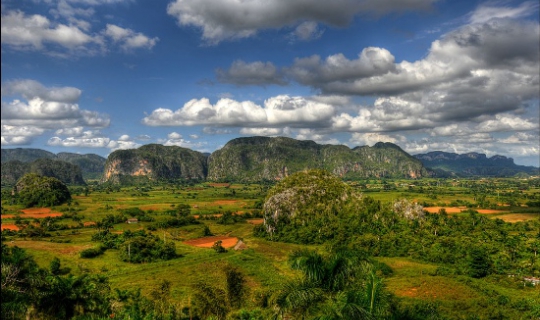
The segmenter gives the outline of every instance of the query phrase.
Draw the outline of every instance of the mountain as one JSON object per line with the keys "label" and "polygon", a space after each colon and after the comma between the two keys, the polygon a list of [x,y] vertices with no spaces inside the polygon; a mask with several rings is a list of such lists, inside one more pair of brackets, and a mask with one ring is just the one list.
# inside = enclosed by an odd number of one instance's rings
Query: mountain
{"label": "mountain", "polygon": [[87,179],[100,179],[104,171],[106,160],[106,158],[100,156],[95,154],[78,154],[72,153],[62,152],[57,154],[57,159],[71,163],[80,167],[84,178]]}
{"label": "mountain", "polygon": [[246,181],[279,180],[295,172],[310,169],[324,169],[344,178],[394,177],[420,178],[429,174],[419,161],[409,155],[396,145],[389,143],[378,143],[372,147],[365,146],[351,149],[343,145],[321,145],[311,141],[302,141],[284,137],[249,137],[234,139],[228,142],[223,148],[212,153],[208,159],[208,180],[235,180]]}
{"label": "mountain", "polygon": [[55,178],[68,185],[85,185],[81,170],[79,166],[64,161],[47,158],[41,158],[34,161],[25,163],[17,160],[8,161],[2,164],[1,169],[1,174],[2,186],[12,186],[16,184],[18,180],[28,173],[33,173],[42,176]]}
{"label": "mountain", "polygon": [[25,163],[34,161],[38,159],[45,158],[49,158],[53,159],[57,156],[53,153],[41,149],[23,148],[16,148],[14,149],[1,149],[1,162],[2,164],[9,161],[15,161],[25,162]]}
{"label": "mountain", "polygon": [[136,181],[134,179],[141,178],[153,180],[172,179],[202,179],[206,178],[207,172],[207,158],[204,154],[185,148],[174,146],[166,146],[155,144],[148,144],[137,149],[119,150],[112,152],[107,159],[105,166],[102,182],[111,182],[115,183]]}
{"label": "mountain", "polygon": [[[23,148],[17,148],[13,149],[1,149],[1,162],[3,167],[5,163],[12,161],[18,161],[24,163],[29,163],[39,159],[47,158],[48,159],[60,160],[79,167],[84,179],[97,179],[102,175],[104,170],[106,159],[98,155],[92,154],[80,154],[64,152],[56,154],[41,149]],[[70,182],[62,181],[66,183]]]}
{"label": "mountain", "polygon": [[413,156],[419,160],[427,167],[434,170],[437,176],[484,176],[507,177],[513,176],[517,174],[524,173],[528,175],[539,175],[539,168],[528,166],[516,165],[513,159],[498,155],[493,156],[489,158],[484,154],[478,153],[470,153],[462,154],[450,153],[439,151],[435,151],[424,154],[420,154]]}

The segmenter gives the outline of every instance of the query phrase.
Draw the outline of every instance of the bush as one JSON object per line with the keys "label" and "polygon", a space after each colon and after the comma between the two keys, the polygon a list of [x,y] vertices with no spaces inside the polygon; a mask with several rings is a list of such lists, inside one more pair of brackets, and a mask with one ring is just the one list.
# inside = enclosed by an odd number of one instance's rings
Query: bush
{"label": "bush", "polygon": [[107,248],[104,246],[100,246],[96,248],[91,248],[81,251],[80,256],[82,258],[94,258],[101,255],[105,252]]}

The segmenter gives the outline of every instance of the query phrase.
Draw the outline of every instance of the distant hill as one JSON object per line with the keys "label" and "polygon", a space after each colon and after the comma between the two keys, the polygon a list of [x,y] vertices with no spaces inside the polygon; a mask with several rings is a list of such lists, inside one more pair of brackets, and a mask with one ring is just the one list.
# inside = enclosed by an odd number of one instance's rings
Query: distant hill
{"label": "distant hill", "polygon": [[28,173],[33,173],[42,176],[55,178],[68,185],[85,185],[81,170],[79,166],[64,161],[48,158],[43,158],[30,162],[23,162],[15,160],[2,163],[1,170],[1,174],[2,186],[12,186],[16,184],[18,180]]}
{"label": "distant hill", "polygon": [[174,146],[166,146],[155,144],[149,144],[136,149],[122,150],[118,150],[111,153],[106,162],[102,182],[127,183],[135,181],[134,179],[142,178],[154,180],[195,179],[202,179],[206,178],[207,172],[207,156],[201,153],[185,148]]}
{"label": "distant hill", "polygon": [[41,149],[25,148],[5,149],[1,148],[1,162],[2,164],[9,161],[31,162],[43,158],[49,158],[53,159],[57,156],[55,154]]}
{"label": "distant hill", "polygon": [[461,177],[476,176],[509,177],[519,174],[539,175],[539,168],[528,166],[516,165],[513,159],[498,155],[493,156],[488,158],[485,154],[475,153],[458,154],[439,151],[435,151],[424,154],[420,154],[413,156],[422,162],[424,166],[433,170],[437,176],[463,176]]}
{"label": "distant hill", "polygon": [[[1,149],[1,162],[3,167],[5,163],[12,161],[18,161],[24,163],[29,163],[41,159],[50,159],[63,161],[79,167],[84,179],[99,179],[103,173],[105,165],[106,159],[98,155],[92,154],[80,154],[63,152],[58,154],[55,154],[41,149],[25,148],[17,148],[13,149]],[[8,176],[10,172],[5,171]],[[14,169],[13,165],[8,166]],[[62,181],[66,183],[70,182]],[[2,169],[4,173],[4,168]]]}
{"label": "distant hill", "polygon": [[352,149],[343,145],[321,145],[311,141],[302,141],[284,137],[249,137],[234,139],[228,142],[223,148],[212,153],[208,159],[208,180],[237,180],[244,181],[279,180],[295,172],[310,169],[324,169],[344,178],[391,177],[420,178],[429,174],[418,160],[408,154],[396,145],[389,143],[378,143],[372,147],[365,146]]}

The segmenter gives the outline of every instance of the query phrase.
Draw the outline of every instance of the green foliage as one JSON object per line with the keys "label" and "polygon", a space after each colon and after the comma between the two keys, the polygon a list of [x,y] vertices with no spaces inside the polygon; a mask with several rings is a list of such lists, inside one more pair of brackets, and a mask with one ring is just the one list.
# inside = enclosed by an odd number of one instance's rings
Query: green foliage
{"label": "green foliage", "polygon": [[41,207],[49,207],[63,204],[71,200],[71,195],[66,185],[56,178],[40,176],[36,174],[25,174],[17,183],[15,190],[18,202],[25,207],[32,207],[36,206]]}
{"label": "green foliage", "polygon": [[412,157],[395,145],[388,143],[377,144],[373,147],[359,147],[352,149],[345,146],[327,145],[320,145],[312,141],[303,141],[282,137],[250,137],[234,139],[228,142],[223,148],[212,153],[208,160],[208,179],[223,181],[242,181],[247,182],[282,179],[290,174],[309,169],[324,169],[347,178],[363,178],[371,176],[400,177],[419,177],[427,175],[426,171],[418,160]]}
{"label": "green foliage", "polygon": [[11,248],[2,243],[1,257],[2,261],[2,290],[1,313],[2,319],[22,319],[26,318],[45,319],[70,319],[78,315],[95,316],[105,316],[109,314],[110,307],[108,299],[110,289],[107,279],[99,275],[61,276],[63,272],[58,259],[52,259],[50,266],[50,270],[40,269],[35,262],[32,257],[28,256],[25,251],[16,247]]}
{"label": "green foliage", "polygon": [[222,242],[220,239],[213,244],[212,249],[217,253],[225,253],[228,251],[222,246]]}
{"label": "green foliage", "polygon": [[469,254],[469,260],[468,265],[469,269],[468,273],[471,277],[478,278],[482,278],[486,276],[490,273],[491,269],[491,263],[489,259],[489,255],[487,253],[485,249],[477,247],[473,247]]}
{"label": "green foliage", "polygon": [[86,249],[80,252],[80,257],[83,258],[93,258],[97,257],[101,255],[106,251],[106,247],[104,246],[98,246],[100,247]]}
{"label": "green foliage", "polygon": [[125,241],[120,247],[120,257],[122,261],[137,263],[150,262],[160,260],[169,260],[178,257],[175,245],[173,242],[166,242],[153,235],[144,233],[141,235],[131,237],[124,237]]}
{"label": "green foliage", "polygon": [[[239,309],[244,306],[248,288],[244,274],[237,268],[229,264],[226,264],[218,270],[224,277],[224,281],[220,283],[211,282],[205,279],[198,280],[192,288],[193,292],[192,302],[194,306],[194,312],[203,319],[214,317],[218,319],[259,319],[260,313],[256,312],[242,311],[235,312],[227,316],[231,311]],[[257,317],[251,318],[251,314]]]}

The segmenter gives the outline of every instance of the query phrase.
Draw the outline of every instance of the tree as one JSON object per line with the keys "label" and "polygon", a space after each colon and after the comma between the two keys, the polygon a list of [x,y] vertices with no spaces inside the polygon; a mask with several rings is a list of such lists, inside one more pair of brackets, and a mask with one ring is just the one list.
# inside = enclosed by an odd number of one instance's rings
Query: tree
{"label": "tree", "polygon": [[53,206],[62,204],[71,200],[71,195],[66,185],[56,178],[40,176],[36,174],[26,174],[19,180],[14,188],[19,203],[26,207],[35,207],[33,206],[46,207]]}
{"label": "tree", "polygon": [[488,255],[485,249],[477,247],[474,247],[469,254],[469,260],[468,264],[469,270],[469,276],[476,278],[481,278],[486,276],[490,273],[491,265]]}

